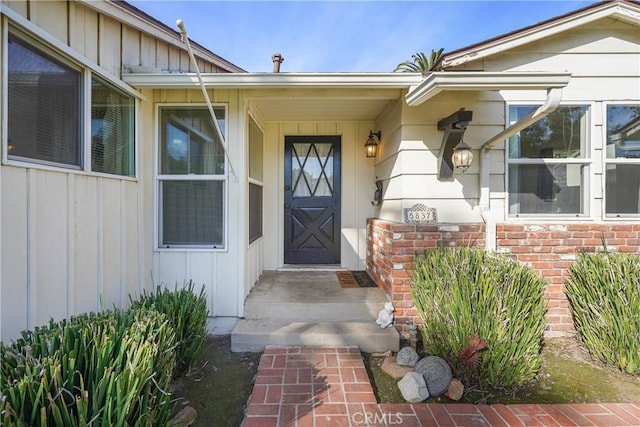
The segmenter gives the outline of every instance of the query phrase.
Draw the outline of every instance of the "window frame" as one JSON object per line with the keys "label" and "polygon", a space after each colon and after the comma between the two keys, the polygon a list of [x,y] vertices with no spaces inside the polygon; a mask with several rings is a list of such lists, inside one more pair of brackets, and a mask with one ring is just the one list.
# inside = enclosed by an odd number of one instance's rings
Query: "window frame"
{"label": "window frame", "polygon": [[[263,128],[253,116],[250,112],[247,115],[247,166],[248,176],[246,188],[247,194],[246,204],[247,208],[247,227],[248,245],[249,247],[260,240],[264,239],[264,156],[264,137],[265,133]],[[262,177],[259,179],[251,176],[251,150],[250,131],[249,131],[252,121],[262,134],[262,145],[261,150],[262,160],[261,171]],[[251,185],[255,185],[261,187],[261,226],[260,235],[254,238],[253,239],[250,232],[251,214],[249,210],[250,204],[250,189]]]}
{"label": "window frame", "polygon": [[[138,123],[139,115],[140,101],[145,99],[140,93],[100,66],[83,56],[4,5],[0,3],[0,30],[2,34],[0,49],[2,56],[2,97],[0,101],[1,122],[8,125],[8,38],[10,32],[22,41],[65,65],[77,70],[80,74],[80,88],[79,113],[80,117],[79,134],[80,165],[63,164],[50,161],[17,156],[10,157],[8,151],[8,126],[2,126],[0,138],[2,148],[1,161],[3,165],[45,170],[51,170],[69,173],[133,181],[138,181]],[[134,103],[133,114],[133,142],[134,168],[132,176],[91,171],[91,84],[94,77],[122,94],[132,97]]]}
{"label": "window frame", "polygon": [[602,136],[602,157],[603,161],[601,178],[602,196],[602,201],[601,214],[604,221],[626,221],[640,219],[640,213],[632,214],[617,213],[613,214],[607,213],[607,189],[606,178],[608,165],[619,165],[626,164],[637,165],[640,169],[640,158],[608,158],[606,152],[607,148],[608,132],[607,124],[608,118],[608,106],[636,106],[640,108],[640,100],[626,100],[624,101],[610,101],[602,102],[602,125],[603,129]]}
{"label": "window frame", "polygon": [[[568,107],[586,107],[586,119],[584,143],[584,152],[582,157],[568,158],[509,158],[509,139],[505,139],[504,157],[505,165],[504,170],[505,218],[511,221],[518,220],[524,221],[537,220],[549,221],[566,220],[584,221],[586,219],[590,219],[593,212],[592,205],[592,178],[594,170],[593,151],[594,145],[592,140],[594,121],[594,102],[568,101],[560,104],[557,108]],[[511,213],[510,206],[510,165],[564,165],[578,164],[583,166],[582,179],[582,188],[581,213]],[[519,120],[512,120],[510,116],[510,107],[527,107],[538,108],[544,103],[540,101],[507,101],[505,105],[506,128]]]}
{"label": "window frame", "polygon": [[[154,153],[153,157],[154,183],[154,251],[159,252],[212,252],[225,253],[229,251],[229,165],[227,155],[222,151],[224,159],[224,174],[160,174],[161,122],[161,108],[182,107],[209,109],[206,103],[157,103],[155,107],[154,130]],[[163,219],[161,214],[162,202],[161,187],[160,183],[164,180],[169,181],[223,181],[223,201],[224,205],[222,209],[223,218],[222,225],[222,245],[176,245],[166,246],[162,244],[161,228]],[[226,125],[223,132],[225,141],[228,141],[229,129],[229,103],[212,103],[213,108],[224,108]]]}

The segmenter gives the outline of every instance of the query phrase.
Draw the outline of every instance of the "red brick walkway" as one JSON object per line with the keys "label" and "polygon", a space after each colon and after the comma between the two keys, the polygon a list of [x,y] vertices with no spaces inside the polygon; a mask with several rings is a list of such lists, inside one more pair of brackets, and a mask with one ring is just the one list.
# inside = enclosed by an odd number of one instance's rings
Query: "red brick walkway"
{"label": "red brick walkway", "polygon": [[386,426],[462,426],[466,427],[485,426],[640,426],[640,402],[612,404],[558,404],[554,405],[524,404],[509,405],[437,404],[377,404],[358,347],[321,348],[291,347],[268,347],[262,356],[253,392],[249,400],[243,427],[289,426],[293,427]]}

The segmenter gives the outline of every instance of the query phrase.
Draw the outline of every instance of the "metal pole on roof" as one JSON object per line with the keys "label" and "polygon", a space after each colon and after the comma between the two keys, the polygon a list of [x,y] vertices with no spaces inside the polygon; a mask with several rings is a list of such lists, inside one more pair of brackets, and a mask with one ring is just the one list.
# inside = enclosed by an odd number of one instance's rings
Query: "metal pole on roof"
{"label": "metal pole on roof", "polygon": [[213,122],[214,128],[218,136],[225,154],[229,167],[229,171],[234,182],[238,182],[239,179],[234,170],[228,150],[228,148],[222,132],[219,126],[213,107],[206,89],[198,66],[190,44],[188,36],[182,20],[178,18],[176,24],[180,30],[182,40],[185,44],[191,61],[195,69],[198,80]]}

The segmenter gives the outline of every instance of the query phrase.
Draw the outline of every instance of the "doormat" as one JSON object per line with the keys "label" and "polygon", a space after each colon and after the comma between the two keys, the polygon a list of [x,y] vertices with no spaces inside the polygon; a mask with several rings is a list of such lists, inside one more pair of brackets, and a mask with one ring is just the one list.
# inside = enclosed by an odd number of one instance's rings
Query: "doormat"
{"label": "doormat", "polygon": [[366,271],[337,271],[336,274],[339,281],[341,287],[344,288],[372,287],[376,287],[375,282],[371,279]]}

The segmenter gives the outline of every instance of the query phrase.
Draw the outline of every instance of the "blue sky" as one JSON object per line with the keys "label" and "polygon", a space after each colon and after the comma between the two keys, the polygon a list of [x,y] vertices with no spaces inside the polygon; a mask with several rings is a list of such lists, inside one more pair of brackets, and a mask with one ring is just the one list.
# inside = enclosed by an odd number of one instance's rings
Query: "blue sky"
{"label": "blue sky", "polygon": [[287,72],[391,72],[398,63],[411,58],[412,54],[441,48],[450,51],[548,19],[594,3],[593,1],[345,1],[224,1],[132,0],[128,2],[174,28],[176,19],[183,19],[190,38],[226,59],[250,72],[270,72],[272,68],[271,55],[275,52],[281,52],[285,59],[280,71]]}

